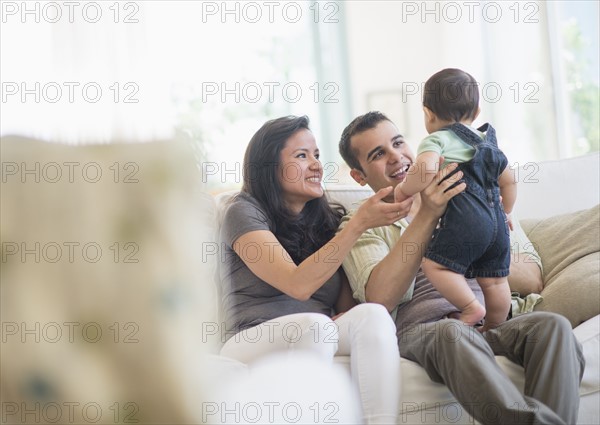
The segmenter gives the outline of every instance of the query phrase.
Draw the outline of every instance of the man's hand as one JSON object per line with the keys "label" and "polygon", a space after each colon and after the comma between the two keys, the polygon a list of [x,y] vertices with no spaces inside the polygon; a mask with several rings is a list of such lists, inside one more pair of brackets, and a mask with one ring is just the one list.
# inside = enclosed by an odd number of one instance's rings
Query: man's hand
{"label": "man's hand", "polygon": [[[459,166],[454,162],[438,172],[430,185],[421,192],[421,211],[429,213],[438,218],[442,216],[445,211],[448,201],[458,194],[464,191],[467,184],[463,182],[450,189],[449,188],[460,180],[464,176],[461,170],[446,179],[445,178]],[[444,158],[440,156],[440,166],[443,162]]]}

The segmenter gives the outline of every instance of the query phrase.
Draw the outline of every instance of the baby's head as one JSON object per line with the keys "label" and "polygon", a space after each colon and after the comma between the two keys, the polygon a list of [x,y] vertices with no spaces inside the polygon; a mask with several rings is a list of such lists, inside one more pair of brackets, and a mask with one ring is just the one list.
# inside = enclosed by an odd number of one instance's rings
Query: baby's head
{"label": "baby's head", "polygon": [[430,133],[455,122],[461,122],[470,125],[475,119],[479,113],[479,100],[478,83],[471,75],[459,69],[448,68],[440,71],[429,78],[424,86],[423,103],[426,128]]}

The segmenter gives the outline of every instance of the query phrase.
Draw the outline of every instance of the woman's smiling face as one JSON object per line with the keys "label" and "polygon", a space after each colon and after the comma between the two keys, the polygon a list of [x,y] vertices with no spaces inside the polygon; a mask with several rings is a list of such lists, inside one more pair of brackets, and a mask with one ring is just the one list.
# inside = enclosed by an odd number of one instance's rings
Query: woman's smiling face
{"label": "woman's smiling face", "polygon": [[288,208],[295,213],[300,213],[308,201],[321,197],[324,193],[321,184],[323,173],[323,169],[319,157],[319,150],[312,132],[306,129],[302,129],[293,134],[286,142],[284,147],[281,152],[280,157],[279,179],[283,191],[282,195],[285,203]]}

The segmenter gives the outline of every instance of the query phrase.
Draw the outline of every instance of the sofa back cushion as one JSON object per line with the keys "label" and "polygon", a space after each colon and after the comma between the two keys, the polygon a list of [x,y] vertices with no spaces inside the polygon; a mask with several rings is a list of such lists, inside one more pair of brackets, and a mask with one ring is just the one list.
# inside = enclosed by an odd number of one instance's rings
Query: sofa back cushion
{"label": "sofa back cushion", "polygon": [[536,306],[535,310],[556,312],[568,318],[574,327],[600,313],[600,205],[573,213],[560,215],[541,220],[530,219],[522,222],[530,239],[541,256],[543,267],[544,290],[542,291],[543,301]]}
{"label": "sofa back cushion", "polygon": [[600,203],[600,154],[597,152],[587,155],[566,159],[538,162],[529,162],[519,166],[517,171],[518,185],[517,201],[515,207],[515,211],[520,218],[546,218],[589,208]]}

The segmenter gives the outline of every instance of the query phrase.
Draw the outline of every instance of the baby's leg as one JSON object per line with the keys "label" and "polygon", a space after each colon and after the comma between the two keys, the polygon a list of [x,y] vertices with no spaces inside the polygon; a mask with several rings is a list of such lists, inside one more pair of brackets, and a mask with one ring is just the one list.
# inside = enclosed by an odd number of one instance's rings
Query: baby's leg
{"label": "baby's leg", "polygon": [[511,305],[511,293],[508,282],[507,277],[493,278],[486,278],[478,277],[477,280],[482,289],[485,299],[485,307],[487,311],[483,331],[494,328],[506,321]]}
{"label": "baby's leg", "polygon": [[461,311],[460,320],[466,324],[472,326],[478,323],[486,314],[486,309],[481,305],[468,285],[463,275],[456,273],[437,263],[429,259],[424,259],[422,266],[423,271],[434,287],[451,303]]}

